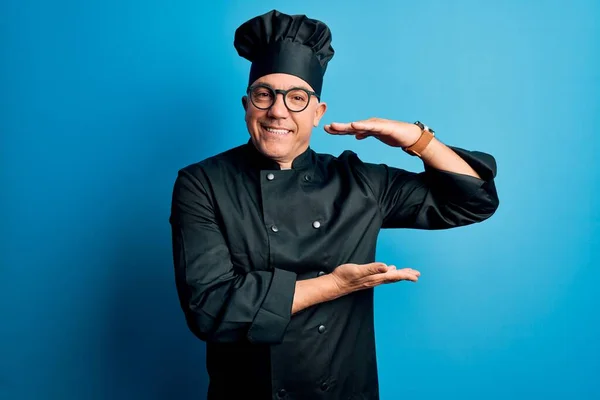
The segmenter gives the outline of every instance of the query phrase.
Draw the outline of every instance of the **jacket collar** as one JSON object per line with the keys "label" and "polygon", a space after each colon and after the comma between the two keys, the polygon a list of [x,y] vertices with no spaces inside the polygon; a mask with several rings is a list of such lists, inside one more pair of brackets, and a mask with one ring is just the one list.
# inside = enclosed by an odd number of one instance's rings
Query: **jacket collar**
{"label": "jacket collar", "polygon": [[[280,165],[274,160],[266,156],[257,149],[251,139],[244,145],[250,164],[254,167],[256,167],[262,170],[281,170]],[[292,169],[308,169],[312,167],[316,164],[316,154],[309,146],[306,150],[295,158],[292,163]]]}

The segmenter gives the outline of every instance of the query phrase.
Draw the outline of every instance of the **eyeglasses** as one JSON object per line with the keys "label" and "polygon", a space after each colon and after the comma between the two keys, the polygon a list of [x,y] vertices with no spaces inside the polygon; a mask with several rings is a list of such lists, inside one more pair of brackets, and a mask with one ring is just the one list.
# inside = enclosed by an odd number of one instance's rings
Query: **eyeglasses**
{"label": "eyeglasses", "polygon": [[253,105],[257,108],[262,110],[266,110],[272,107],[275,102],[276,96],[280,93],[283,95],[284,103],[288,110],[292,112],[300,112],[306,109],[310,101],[310,97],[315,96],[319,100],[319,95],[315,92],[309,91],[302,88],[292,88],[287,90],[275,89],[263,84],[252,86],[250,86],[247,91]]}

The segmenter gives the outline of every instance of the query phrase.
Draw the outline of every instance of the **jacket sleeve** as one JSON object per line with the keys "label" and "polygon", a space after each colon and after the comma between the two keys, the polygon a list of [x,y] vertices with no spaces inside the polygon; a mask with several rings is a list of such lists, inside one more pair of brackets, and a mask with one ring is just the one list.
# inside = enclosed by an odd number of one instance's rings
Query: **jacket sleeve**
{"label": "jacket sleeve", "polygon": [[228,246],[221,231],[209,192],[202,176],[184,169],[179,171],[174,185],[170,218],[176,285],[180,302],[189,328],[200,340],[223,342],[249,341],[255,343],[280,343],[291,317],[292,304],[295,290],[296,274],[282,269],[246,272],[241,268],[232,264]]}
{"label": "jacket sleeve", "polygon": [[362,164],[363,176],[377,197],[383,219],[382,228],[446,229],[481,222],[492,216],[498,208],[499,202],[494,179],[497,171],[495,159],[490,154],[474,151],[469,151],[456,147],[450,147],[480,175],[481,179],[466,175],[440,170],[426,166],[424,172],[415,173],[381,164]]}

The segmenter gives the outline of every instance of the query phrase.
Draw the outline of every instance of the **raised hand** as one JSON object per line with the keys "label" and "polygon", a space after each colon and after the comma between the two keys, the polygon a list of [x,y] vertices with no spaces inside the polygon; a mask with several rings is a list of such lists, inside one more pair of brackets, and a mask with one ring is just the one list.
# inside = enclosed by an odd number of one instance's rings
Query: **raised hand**
{"label": "raised hand", "polygon": [[372,136],[390,146],[397,147],[407,147],[415,143],[419,138],[421,134],[421,130],[416,124],[378,118],[371,118],[366,120],[344,123],[335,122],[324,126],[324,130],[330,134],[335,135],[353,135],[359,140]]}

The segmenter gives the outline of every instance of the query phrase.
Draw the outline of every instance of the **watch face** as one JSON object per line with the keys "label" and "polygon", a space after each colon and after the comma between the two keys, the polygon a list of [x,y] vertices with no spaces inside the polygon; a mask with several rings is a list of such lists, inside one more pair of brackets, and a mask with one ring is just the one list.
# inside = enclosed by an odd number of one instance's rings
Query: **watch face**
{"label": "watch face", "polygon": [[428,126],[423,124],[422,122],[418,121],[417,121],[413,123],[421,128],[421,130],[426,130],[434,134],[435,133],[433,129],[432,128]]}

